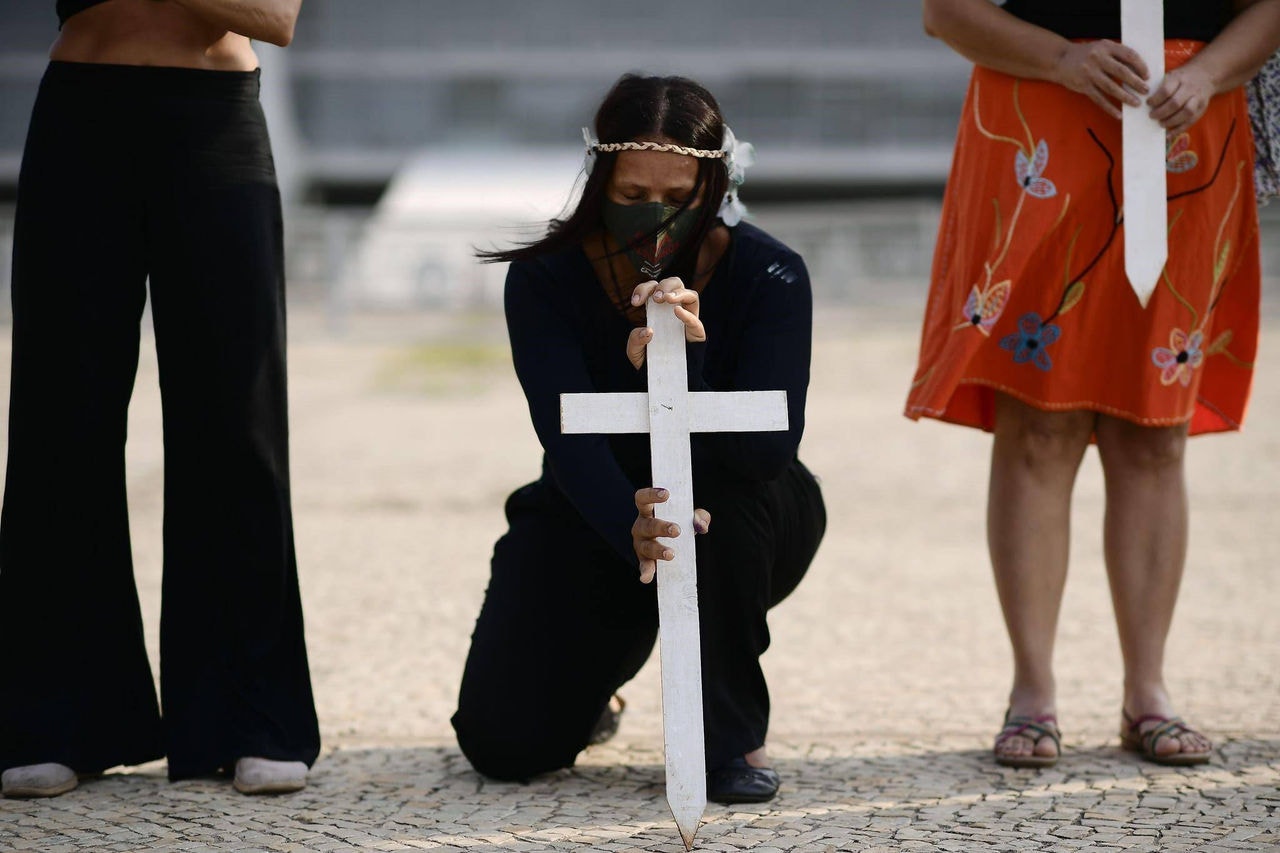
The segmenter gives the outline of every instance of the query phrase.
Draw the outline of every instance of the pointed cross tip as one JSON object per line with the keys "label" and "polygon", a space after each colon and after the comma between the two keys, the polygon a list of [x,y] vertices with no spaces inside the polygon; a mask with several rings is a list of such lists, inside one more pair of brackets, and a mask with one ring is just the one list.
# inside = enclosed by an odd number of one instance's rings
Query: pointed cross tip
{"label": "pointed cross tip", "polygon": [[701,811],[695,812],[687,811],[682,815],[676,814],[673,808],[673,815],[687,851],[692,851],[696,833],[699,828],[702,817]]}
{"label": "pointed cross tip", "polygon": [[1156,283],[1154,280],[1149,284],[1136,283],[1132,280],[1130,280],[1131,287],[1142,308],[1146,308],[1156,287]]}
{"label": "pointed cross tip", "polygon": [[1138,272],[1128,271],[1128,277],[1130,286],[1142,307],[1146,308],[1158,284],[1159,278],[1163,269],[1163,264],[1160,269],[1150,272]]}

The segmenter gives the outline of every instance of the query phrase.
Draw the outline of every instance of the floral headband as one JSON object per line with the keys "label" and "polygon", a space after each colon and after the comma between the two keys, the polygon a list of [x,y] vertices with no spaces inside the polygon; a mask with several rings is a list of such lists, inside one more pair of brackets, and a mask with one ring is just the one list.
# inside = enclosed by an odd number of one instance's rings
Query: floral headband
{"label": "floral headband", "polygon": [[691,148],[674,144],[645,141],[637,142],[600,143],[588,127],[582,129],[586,150],[585,168],[588,174],[593,170],[597,152],[609,153],[628,150],[671,152],[702,159],[719,159],[724,162],[728,175],[729,185],[721,204],[718,214],[725,224],[731,226],[738,224],[746,213],[746,207],[738,197],[738,189],[745,180],[745,170],[755,163],[754,145],[737,139],[726,124],[721,148],[716,150]]}

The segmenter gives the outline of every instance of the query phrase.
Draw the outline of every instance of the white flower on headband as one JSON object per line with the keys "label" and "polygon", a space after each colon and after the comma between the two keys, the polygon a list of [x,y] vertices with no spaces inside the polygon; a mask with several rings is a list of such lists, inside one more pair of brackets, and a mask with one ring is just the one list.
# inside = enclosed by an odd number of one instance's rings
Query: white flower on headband
{"label": "white flower on headband", "polygon": [[746,169],[755,163],[755,150],[751,143],[739,141],[729,127],[725,125],[721,150],[725,151],[724,160],[728,174],[729,185],[719,211],[719,216],[726,225],[731,227],[736,225],[743,219],[747,209],[738,196],[738,189],[744,181]]}
{"label": "white flower on headband", "polygon": [[739,186],[744,182],[746,169],[755,164],[755,147],[750,143],[738,140],[730,128],[725,124],[721,150],[725,152],[724,160],[728,173],[729,181],[734,187]]}
{"label": "white flower on headband", "polygon": [[590,175],[594,167],[597,158],[596,151],[596,147],[600,142],[589,128],[584,126],[582,132],[586,150],[584,168],[586,174]]}
{"label": "white flower on headband", "polygon": [[725,225],[731,227],[739,224],[747,213],[747,208],[738,197],[736,191],[731,189],[727,191],[721,204],[718,215]]}

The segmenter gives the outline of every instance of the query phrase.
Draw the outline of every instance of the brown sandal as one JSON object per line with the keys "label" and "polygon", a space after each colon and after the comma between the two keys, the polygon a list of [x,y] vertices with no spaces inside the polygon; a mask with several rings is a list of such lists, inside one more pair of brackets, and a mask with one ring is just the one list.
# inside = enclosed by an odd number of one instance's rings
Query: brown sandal
{"label": "brown sandal", "polygon": [[[1044,715],[1036,717],[1012,716],[1007,710],[1002,729],[995,738],[994,755],[997,764],[1018,768],[1041,768],[1050,767],[1057,763],[1061,754],[1061,734],[1055,715]],[[1055,754],[1049,756],[1032,753],[1021,755],[1009,755],[1000,753],[1000,746],[1013,737],[1020,737],[1032,741],[1034,749],[1041,739],[1049,737],[1055,745]]]}
{"label": "brown sandal", "polygon": [[[1208,750],[1197,752],[1180,751],[1163,755],[1156,752],[1156,747],[1163,738],[1178,738],[1181,746],[1180,735],[1191,733],[1205,738],[1202,733],[1190,727],[1179,717],[1166,717],[1154,714],[1143,715],[1134,720],[1123,708],[1122,713],[1127,728],[1121,732],[1121,743],[1124,749],[1139,753],[1145,759],[1161,765],[1182,766],[1207,763],[1212,756],[1212,744]],[[1154,721],[1158,724],[1146,731],[1139,730],[1142,725]]]}

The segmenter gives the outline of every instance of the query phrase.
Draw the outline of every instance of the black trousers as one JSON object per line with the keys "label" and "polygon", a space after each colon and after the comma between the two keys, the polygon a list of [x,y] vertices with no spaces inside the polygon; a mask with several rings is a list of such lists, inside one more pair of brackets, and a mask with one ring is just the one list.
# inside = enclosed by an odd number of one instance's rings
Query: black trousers
{"label": "black trousers", "polygon": [[[209,773],[246,755],[313,762],[319,741],[305,647],[292,532],[287,442],[281,211],[266,127],[257,98],[258,74],[52,62],[40,86],[20,175],[13,267],[13,351],[7,477],[0,531],[0,622],[7,642],[0,658],[0,768],[52,761],[86,772],[168,756],[172,779]],[[161,636],[162,723],[146,653],[132,569],[125,489],[126,412],[135,376],[148,277],[159,361],[164,433],[164,567]]]}
{"label": "black trousers", "polygon": [[[541,480],[514,493],[505,505],[510,530],[495,544],[489,587],[475,628],[460,690],[459,706],[452,720],[461,748],[478,772],[497,779],[520,780],[574,764],[611,695],[638,672],[651,652],[659,629],[655,587],[639,583],[636,571],[583,523],[554,488]],[[826,527],[826,514],[818,484],[798,460],[777,480],[760,484],[700,483],[694,500],[712,514],[711,531],[696,538],[707,765],[711,770],[766,743],[770,696],[758,661],[771,642],[765,614],[796,587],[812,560]]]}

